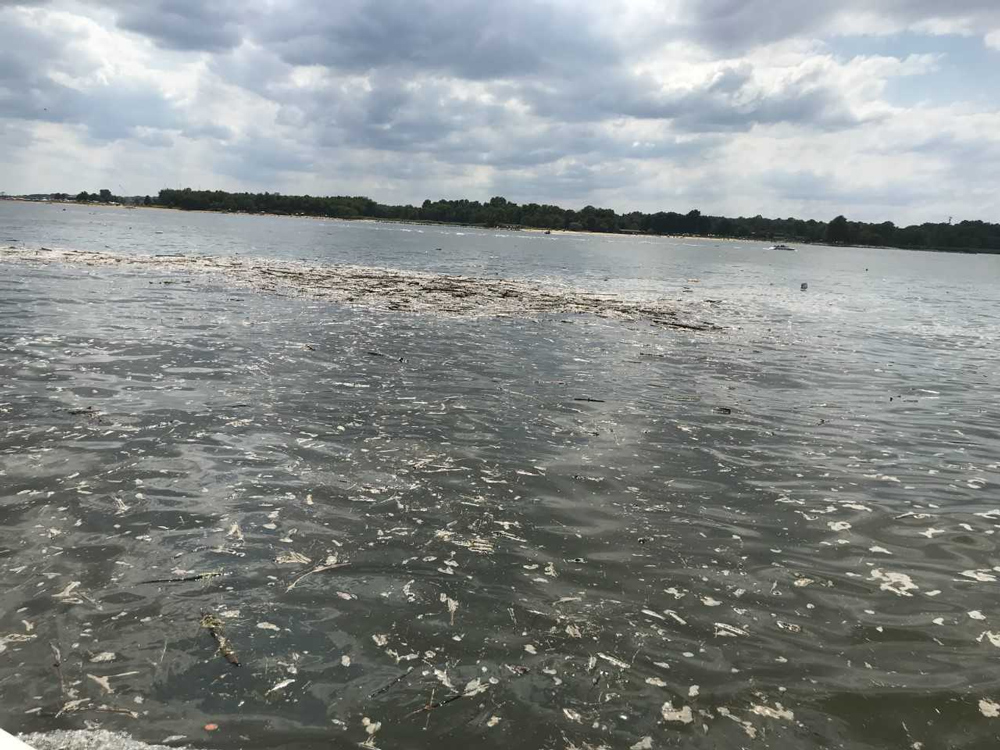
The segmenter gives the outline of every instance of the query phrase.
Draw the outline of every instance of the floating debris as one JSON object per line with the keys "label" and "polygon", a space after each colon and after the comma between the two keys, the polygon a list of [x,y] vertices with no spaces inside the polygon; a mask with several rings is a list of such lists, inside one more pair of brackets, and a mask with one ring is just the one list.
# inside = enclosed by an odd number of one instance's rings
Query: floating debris
{"label": "floating debris", "polygon": [[[345,301],[365,314],[301,297],[294,279],[232,305],[226,275],[204,276],[204,285],[145,288],[152,275],[187,272],[125,263],[120,273],[105,268],[6,264],[0,318],[0,479],[9,497],[0,514],[14,534],[1,548],[0,679],[5,700],[43,727],[49,722],[160,716],[167,698],[206,707],[203,715],[170,716],[156,725],[182,743],[210,719],[265,746],[329,736],[333,744],[407,745],[432,737],[457,745],[488,739],[556,748],[626,748],[688,743],[817,747],[833,733],[878,745],[878,717],[891,714],[928,747],[946,744],[957,721],[971,746],[990,742],[996,702],[989,657],[1000,647],[1000,623],[989,605],[1000,519],[988,489],[1000,484],[991,426],[993,331],[936,319],[893,338],[891,370],[879,337],[846,342],[826,333],[850,328],[846,310],[834,307],[829,330],[809,327],[824,315],[797,314],[788,326],[736,299],[725,321],[738,324],[724,342],[665,336],[641,316],[617,325],[586,315],[567,327],[549,319],[475,320],[448,309],[441,318],[373,314],[365,297]],[[904,349],[943,347],[940,398],[882,414],[881,391],[925,377]],[[184,612],[201,605],[226,625],[224,637],[250,638],[238,651],[245,671],[231,671],[183,628]],[[940,718],[921,724],[927,701],[899,702],[893,690],[913,684],[936,697]],[[854,705],[833,730],[815,705],[832,694]],[[241,556],[223,578],[203,580],[204,571],[221,571],[220,554]],[[642,288],[659,295],[671,280],[642,278]],[[168,584],[137,586],[152,574]]]}
{"label": "floating debris", "polygon": [[716,708],[718,714],[733,721],[741,726],[747,736],[752,739],[756,739],[758,731],[756,727],[748,720],[741,719],[737,716],[726,706]]}
{"label": "floating debris", "polygon": [[612,656],[602,653],[598,653],[597,656],[602,659],[621,669],[629,669],[630,665],[626,662],[622,660]]}
{"label": "floating debris", "polygon": [[746,630],[721,622],[714,623],[715,631],[715,635],[718,637],[728,637],[747,636],[748,634]]}
{"label": "floating debris", "polygon": [[4,653],[7,650],[8,644],[21,643],[26,643],[34,640],[37,636],[33,634],[21,634],[16,633],[5,636],[0,636],[0,654]]}
{"label": "floating debris", "polygon": [[333,554],[327,556],[323,563],[316,566],[297,578],[287,587],[286,592],[292,591],[302,580],[311,575],[343,567],[347,564],[345,563],[339,563],[337,554]]}
{"label": "floating debris", "polygon": [[221,571],[208,572],[172,578],[144,580],[138,583],[143,584],[153,584],[176,583],[192,582],[211,579],[225,575],[225,573]]}
{"label": "floating debris", "polygon": [[105,676],[97,676],[90,674],[85,675],[91,680],[98,684],[107,694],[113,693],[114,691],[110,685],[109,678]]}
{"label": "floating debris", "polygon": [[908,597],[912,596],[911,591],[918,590],[918,588],[913,582],[909,575],[899,572],[885,571],[877,568],[872,570],[871,575],[871,580],[877,580],[881,582],[880,589],[884,591],[888,591],[900,596]]}
{"label": "floating debris", "polygon": [[764,717],[779,720],[794,721],[794,713],[790,710],[786,709],[779,703],[775,703],[775,708],[765,705],[753,705],[750,710],[756,714]]}
{"label": "floating debris", "polygon": [[450,625],[454,626],[455,616],[459,606],[459,602],[458,601],[447,596],[443,592],[440,596],[440,601],[446,604],[450,617]]}
{"label": "floating debris", "polygon": [[281,292],[374,308],[461,317],[530,316],[548,313],[590,313],[598,316],[636,320],[645,319],[661,325],[700,331],[715,329],[711,324],[686,322],[676,319],[677,305],[664,301],[627,300],[616,294],[601,294],[512,279],[486,279],[412,271],[344,265],[319,266],[274,259],[197,255],[142,255],[92,251],[52,250],[45,251],[22,248],[0,248],[0,261],[27,263],[60,263],[159,272],[181,272],[223,276],[232,283],[260,291]]}
{"label": "floating debris", "polygon": [[997,577],[992,570],[987,569],[985,570],[970,570],[962,571],[961,575],[967,578],[980,582],[997,582]]}
{"label": "floating debris", "polygon": [[989,641],[995,648],[1000,648],[1000,633],[989,631],[984,631],[978,636],[977,641],[981,643],[985,639]]}
{"label": "floating debris", "polygon": [[311,559],[297,552],[289,551],[278,555],[275,559],[275,562],[280,565],[307,565],[312,563]]}
{"label": "floating debris", "polygon": [[240,666],[239,660],[235,652],[231,647],[228,640],[223,633],[223,623],[218,617],[210,613],[205,613],[200,622],[201,627],[207,630],[217,644],[219,653],[233,666]]}
{"label": "floating debris", "polygon": [[369,717],[363,717],[362,724],[365,729],[367,735],[367,739],[360,746],[373,749],[376,747],[374,743],[375,734],[380,730],[382,725],[381,722],[372,721]]}
{"label": "floating debris", "polygon": [[671,701],[666,701],[661,708],[661,713],[664,720],[668,722],[680,723],[685,724],[689,724],[693,722],[693,716],[690,706],[684,706],[675,710]]}
{"label": "floating debris", "polygon": [[83,600],[72,593],[83,584],[79,581],[73,581],[67,585],[64,589],[57,593],[53,594],[53,598],[62,600],[68,603],[82,603]]}
{"label": "floating debris", "polygon": [[278,682],[268,690],[265,694],[270,694],[274,692],[282,690],[297,681],[292,678],[288,678]]}
{"label": "floating debris", "polygon": [[[385,692],[399,684],[409,676],[413,670],[413,667],[409,667],[404,673],[395,678],[385,685],[378,689],[368,695],[368,698],[372,698]],[[448,687],[452,687],[449,683]]]}
{"label": "floating debris", "polygon": [[135,739],[131,735],[102,729],[92,730],[61,730],[24,734],[19,738],[32,748],[40,750],[188,750],[189,746],[174,744],[186,738],[180,735],[171,736],[163,740],[163,744],[148,744]]}
{"label": "floating debris", "polygon": [[987,718],[996,718],[1000,717],[1000,704],[989,699],[984,698],[979,700],[978,705],[980,711],[983,716]]}

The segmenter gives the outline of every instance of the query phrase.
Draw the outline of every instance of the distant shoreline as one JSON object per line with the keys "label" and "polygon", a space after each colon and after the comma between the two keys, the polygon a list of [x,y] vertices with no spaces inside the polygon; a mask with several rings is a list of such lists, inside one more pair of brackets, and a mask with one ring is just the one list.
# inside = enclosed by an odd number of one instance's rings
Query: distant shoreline
{"label": "distant shoreline", "polygon": [[[774,243],[778,238],[747,238],[718,235],[688,234],[660,234],[648,232],[624,231],[599,231],[583,229],[501,226],[492,227],[481,224],[460,222],[361,216],[355,217],[335,217],[306,214],[297,214],[266,212],[228,211],[208,209],[186,209],[172,206],[111,203],[99,201],[88,201],[84,202],[72,200],[59,201],[9,197],[1,200],[8,202],[32,203],[56,206],[83,206],[106,209],[151,209],[186,213],[316,220],[355,223],[362,222],[424,226],[457,227],[484,230],[519,232],[571,236],[608,236],[654,238],[658,237],[717,242]],[[1000,249],[982,248],[952,248],[866,244],[836,244],[799,239],[793,240],[785,240],[797,245],[914,251],[976,255],[1000,255]]]}
{"label": "distant shoreline", "polygon": [[[206,209],[188,209],[159,205],[127,205],[118,203],[36,200],[32,199],[8,198],[9,202],[33,203],[55,206],[69,206],[132,210],[137,209],[167,211],[195,214],[313,220],[332,222],[402,224],[420,226],[458,227],[490,231],[503,231],[575,236],[604,236],[661,238],[678,238],[707,241],[762,243],[772,242],[767,239],[742,238],[718,236],[676,234],[662,234],[610,231],[602,232],[590,230],[552,229],[533,227],[490,227],[480,224],[413,219],[405,219],[370,217],[333,217],[312,215],[263,212],[226,211]],[[802,241],[797,244],[821,244]]]}

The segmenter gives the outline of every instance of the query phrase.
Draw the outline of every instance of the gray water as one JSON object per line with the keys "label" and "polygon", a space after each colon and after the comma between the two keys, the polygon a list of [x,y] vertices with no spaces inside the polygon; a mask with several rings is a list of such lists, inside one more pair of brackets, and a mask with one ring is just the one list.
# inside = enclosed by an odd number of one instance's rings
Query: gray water
{"label": "gray water", "polygon": [[[0,726],[26,732],[103,726],[154,742],[224,748],[432,747],[621,748],[980,748],[994,745],[1000,728],[998,557],[994,535],[1000,522],[1000,395],[997,363],[1000,257],[812,246],[784,254],[754,243],[533,233],[0,202],[0,247],[52,247],[134,254],[190,253],[360,265],[529,280],[697,308],[723,329],[701,333],[581,314],[467,319],[387,312],[229,287],[217,279],[140,269],[2,262],[0,275]],[[241,666],[228,664],[201,619],[216,617]]]}

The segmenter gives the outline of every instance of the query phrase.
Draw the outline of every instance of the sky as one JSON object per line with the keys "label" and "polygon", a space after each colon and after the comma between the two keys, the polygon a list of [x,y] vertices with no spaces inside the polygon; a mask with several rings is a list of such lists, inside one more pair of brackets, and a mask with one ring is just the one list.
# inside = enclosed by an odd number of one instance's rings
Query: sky
{"label": "sky", "polygon": [[707,214],[891,221],[901,224],[967,219],[1000,220],[1000,0],[375,0],[33,0],[0,0],[0,190],[10,194],[108,189],[121,194],[154,194],[163,186],[323,195],[366,195],[384,203],[420,203],[425,199],[504,196],[514,201],[646,211],[698,209]]}

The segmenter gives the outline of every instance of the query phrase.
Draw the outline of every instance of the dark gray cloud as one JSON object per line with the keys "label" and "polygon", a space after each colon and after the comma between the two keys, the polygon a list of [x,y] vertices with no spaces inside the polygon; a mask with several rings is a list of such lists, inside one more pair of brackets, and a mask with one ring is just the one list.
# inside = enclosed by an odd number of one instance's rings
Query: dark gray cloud
{"label": "dark gray cloud", "polygon": [[231,0],[144,0],[140,2],[123,2],[118,5],[117,23],[121,28],[147,36],[159,45],[166,48],[185,51],[198,50],[216,52],[233,48],[239,45],[243,37],[243,20],[248,17],[247,4]]}
{"label": "dark gray cloud", "polygon": [[[467,106],[453,97],[439,97],[417,113],[409,106],[415,97],[400,91],[398,83],[440,75],[471,81],[496,81],[496,92],[509,99],[525,101],[537,115],[557,121],[600,121],[618,117],[674,120],[678,128],[691,132],[745,130],[759,123],[792,122],[842,128],[855,122],[836,91],[791,85],[772,93],[753,90],[753,70],[748,65],[730,67],[701,85],[685,90],[664,90],[662,83],[631,70],[635,52],[614,35],[612,20],[566,4],[520,1],[495,5],[479,1],[385,0],[378,2],[351,0],[331,14],[325,3],[285,0],[251,37],[256,44],[213,63],[228,79],[287,105],[295,95],[285,83],[295,65],[319,65],[338,73],[372,75],[374,88],[353,95],[348,91],[320,92],[308,108],[311,116],[335,122],[341,129],[353,121],[369,139],[396,150],[444,137],[452,126],[468,127]],[[478,104],[480,110],[498,110],[498,104]],[[506,118],[493,111],[498,125]]]}
{"label": "dark gray cloud", "polygon": [[214,165],[219,173],[237,178],[250,184],[259,185],[264,189],[272,189],[275,179],[289,172],[306,173],[316,166],[316,159],[298,144],[280,140],[261,133],[254,132],[238,140],[228,148],[216,155]]}
{"label": "dark gray cloud", "polygon": [[223,125],[212,123],[200,123],[185,127],[181,133],[184,137],[195,139],[212,139],[225,142],[233,139],[234,135],[233,131],[229,128]]}
{"label": "dark gray cloud", "polygon": [[989,29],[988,23],[1000,23],[1000,4],[993,0],[838,0],[698,0],[684,4],[686,11],[675,31],[710,47],[730,54],[739,53],[756,45],[774,43],[798,36],[829,33],[832,25],[840,21],[842,29],[851,30],[850,20],[861,15],[873,20],[874,24],[867,32],[876,34],[894,30],[894,26],[904,26],[935,21],[967,22],[973,31],[980,28]]}
{"label": "dark gray cloud", "polygon": [[566,165],[549,165],[532,173],[506,171],[498,173],[491,181],[489,193],[507,196],[516,202],[552,203],[552,195],[574,203],[590,202],[595,194],[614,192],[633,185],[635,181],[635,171],[621,164],[607,163],[590,164],[586,163],[573,163]]}
{"label": "dark gray cloud", "polygon": [[[270,30],[271,39],[303,39],[295,34],[312,34],[312,46],[296,45],[296,56],[290,58],[281,42],[247,44],[227,54],[214,56],[210,64],[217,76],[279,105],[278,123],[296,129],[301,140],[326,149],[354,148],[403,154],[426,153],[447,164],[485,165],[512,170],[600,153],[619,159],[681,159],[710,147],[710,138],[680,143],[678,133],[710,134],[747,130],[759,124],[790,123],[826,129],[850,127],[858,122],[839,92],[806,78],[767,92],[756,85],[751,64],[731,65],[693,86],[668,89],[649,75],[630,72],[628,55],[606,39],[597,46],[603,53],[585,61],[575,51],[558,67],[532,53],[516,63],[487,46],[486,60],[474,60],[478,34],[497,36],[503,43],[522,44],[514,35],[477,25],[463,32],[442,23],[455,40],[450,47],[413,41],[422,34],[429,39],[442,32],[433,21],[440,13],[426,12],[409,39],[393,45],[388,40],[400,19],[381,10],[360,18],[373,4],[352,3],[351,12],[311,24],[299,17],[287,28]],[[623,118],[664,122],[675,131],[634,143],[630,135],[615,136],[605,125]],[[300,85],[293,62],[319,64],[322,73],[307,86]],[[348,61],[340,44],[344,30],[356,26],[363,31],[347,44],[358,53]],[[562,32],[582,28],[594,38],[590,22],[567,18]],[[533,28],[551,29],[553,6],[548,6]],[[462,86],[462,74],[488,94],[483,96]],[[501,70],[511,77],[486,81],[481,77]],[[466,2],[458,4],[459,12],[473,6]],[[513,75],[523,68],[531,73]]]}
{"label": "dark gray cloud", "polygon": [[[618,65],[622,60],[659,43],[679,39],[697,42],[732,55],[754,47],[804,35],[823,35],[852,18],[864,16],[876,25],[862,32],[877,34],[901,26],[937,21],[964,22],[971,32],[1000,23],[1000,5],[994,0],[795,0],[680,0],[678,17],[649,3],[640,18],[623,22],[624,0],[583,4],[564,0],[510,0],[500,3],[477,0],[342,0],[333,6],[324,0],[268,0],[256,3],[243,0],[148,0],[83,0],[114,11],[120,28],[147,36],[163,48],[215,52],[237,48],[244,40],[266,47],[293,65],[322,65],[353,72],[406,64],[415,70],[433,70],[472,80],[518,77],[543,72],[583,71]],[[0,6],[41,5],[52,0],[0,0]]]}
{"label": "dark gray cloud", "polygon": [[449,164],[487,165],[503,169],[514,169],[551,163],[567,157],[601,154],[609,158],[632,159],[669,158],[681,159],[713,145],[710,138],[679,140],[675,134],[663,132],[637,143],[627,134],[620,136],[608,132],[601,121],[608,115],[576,120],[560,117],[525,120],[524,116],[502,100],[487,102],[461,95],[449,82],[434,78],[408,80],[400,71],[386,70],[367,77],[365,86],[333,79],[325,85],[304,91],[273,81],[260,90],[283,107],[278,119],[297,129],[304,140],[323,148],[335,149],[352,148],[404,154],[425,153]]}
{"label": "dark gray cloud", "polygon": [[680,27],[681,32],[687,37],[716,48],[733,51],[741,51],[754,45],[782,40],[822,25],[830,19],[844,3],[840,0],[742,0],[702,0],[696,3],[688,3]]}
{"label": "dark gray cloud", "polygon": [[30,129],[27,124],[20,121],[12,120],[4,120],[0,119],[0,143],[4,143],[4,149],[10,154],[16,154],[23,153],[35,140]]}
{"label": "dark gray cloud", "polygon": [[547,71],[615,64],[622,54],[615,42],[599,27],[600,20],[583,4],[573,5],[533,0],[509,0],[500,4],[478,0],[377,0],[343,0],[332,13],[329,4],[320,0],[285,1],[254,34],[254,40],[278,53],[287,62],[298,65],[324,65],[343,70],[359,71],[405,65],[414,70],[432,70],[471,80],[517,77]]}
{"label": "dark gray cloud", "polygon": [[560,86],[543,83],[527,83],[522,88],[522,94],[541,116],[562,120],[602,120],[623,116],[640,119],[669,120],[679,130],[690,132],[720,132],[748,130],[756,125],[788,122],[824,128],[842,128],[857,124],[858,118],[851,113],[842,93],[827,85],[806,79],[790,81],[777,90],[763,91],[755,83],[753,66],[744,64],[724,68],[708,79],[694,86],[666,89],[651,77],[622,73],[614,73],[608,85],[596,89],[589,80],[566,81]]}
{"label": "dark gray cloud", "polygon": [[[631,70],[634,51],[622,43],[641,30],[616,38],[611,17],[592,6],[522,0],[501,4],[472,0],[345,0],[334,12],[321,0],[280,0],[259,4],[189,0],[159,0],[148,3],[117,2],[110,5],[119,26],[171,49],[211,51],[210,66],[222,79],[277,103],[281,109],[278,122],[310,131],[320,146],[347,145],[391,151],[428,150],[473,163],[498,158],[515,149],[499,147],[480,131],[519,132],[511,104],[519,102],[549,123],[599,123],[622,117],[668,121],[679,131],[698,133],[744,131],[757,125],[786,122],[822,128],[847,128],[857,122],[837,90],[797,80],[769,92],[756,87],[751,65],[731,65],[699,84],[679,88]],[[180,122],[169,102],[154,94],[125,90],[117,107],[98,89],[82,97],[39,74],[36,61],[30,57],[3,62],[22,80],[17,116],[87,124],[96,138],[117,139],[141,124],[183,129],[189,134],[208,132]],[[834,3],[818,0],[808,8],[791,2],[779,13],[763,13],[756,0],[707,0],[692,7],[690,23],[725,40],[728,27],[758,30],[764,38],[792,31],[833,11]],[[531,142],[517,149],[517,163],[546,163],[566,155],[568,144],[588,149],[591,139],[576,137],[561,140],[562,148]],[[293,79],[296,65],[320,66],[330,73],[325,86],[300,87]],[[453,80],[493,84],[493,101],[474,100],[454,94]],[[351,75],[366,75],[364,88],[349,80]],[[40,46],[56,53],[50,39]]]}
{"label": "dark gray cloud", "polygon": [[796,171],[776,170],[765,177],[761,182],[761,187],[773,189],[778,197],[795,201],[848,205],[860,203],[882,206],[905,206],[919,200],[927,200],[937,192],[933,186],[908,180],[891,179],[877,186],[846,185],[833,174],[807,171]]}

